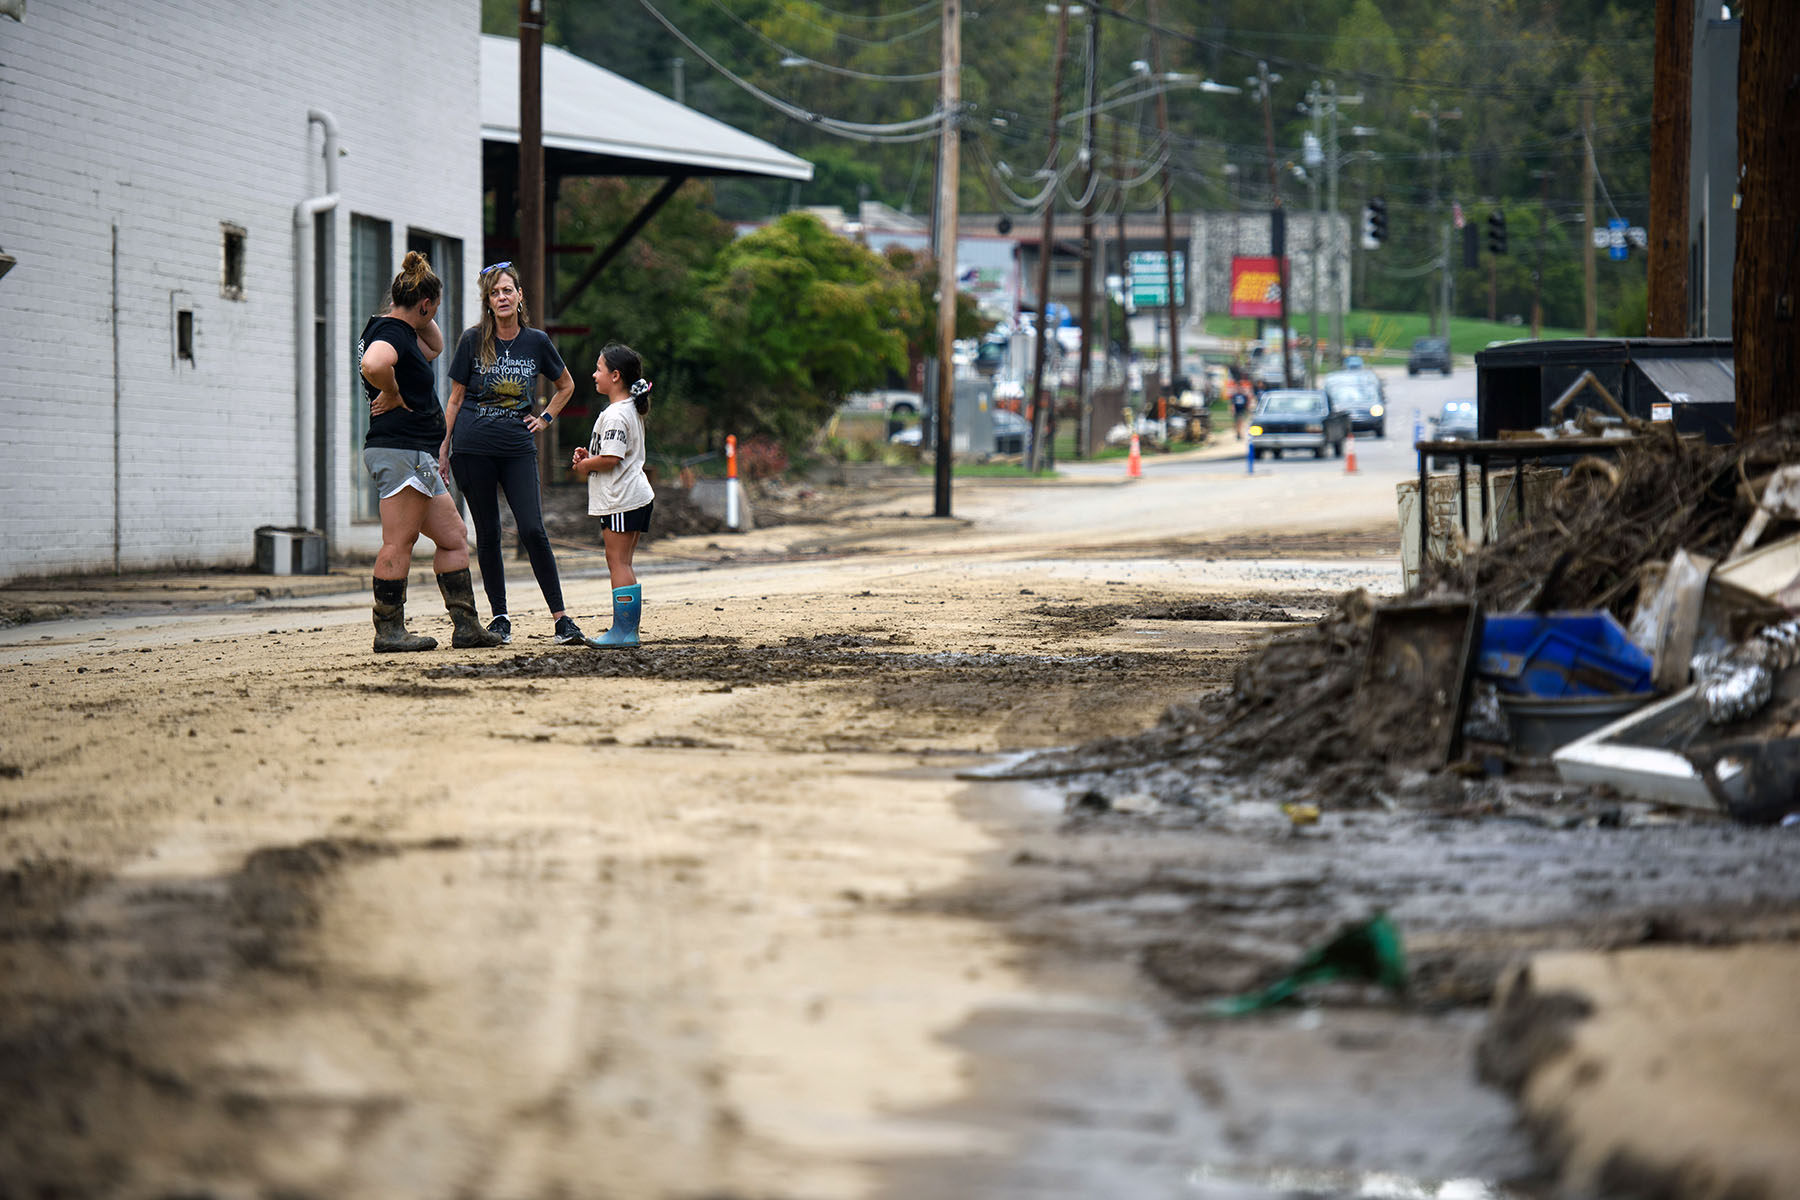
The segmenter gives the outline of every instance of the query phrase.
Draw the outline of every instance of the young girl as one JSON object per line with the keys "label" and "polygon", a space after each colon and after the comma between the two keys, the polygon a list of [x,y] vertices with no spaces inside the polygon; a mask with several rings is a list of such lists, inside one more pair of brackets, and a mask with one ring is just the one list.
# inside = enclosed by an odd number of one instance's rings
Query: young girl
{"label": "young girl", "polygon": [[642,594],[631,562],[638,539],[648,529],[655,495],[644,471],[645,451],[644,416],[649,408],[650,382],[642,377],[641,360],[634,350],[617,343],[610,343],[601,350],[593,377],[597,392],[611,401],[595,422],[589,447],[574,449],[571,470],[589,480],[589,513],[602,519],[604,548],[613,590],[613,626],[602,636],[584,640],[591,647],[638,645]]}

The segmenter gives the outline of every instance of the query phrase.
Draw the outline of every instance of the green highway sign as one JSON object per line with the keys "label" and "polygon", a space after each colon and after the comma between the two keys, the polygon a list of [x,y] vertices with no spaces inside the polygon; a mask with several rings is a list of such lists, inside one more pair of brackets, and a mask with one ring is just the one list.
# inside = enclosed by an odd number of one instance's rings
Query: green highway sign
{"label": "green highway sign", "polygon": [[[1162,251],[1132,251],[1129,256],[1129,275],[1128,300],[1130,309],[1164,308],[1168,302],[1168,280],[1167,261]],[[1175,294],[1177,308],[1185,307],[1185,253],[1177,250],[1174,255],[1176,267]]]}

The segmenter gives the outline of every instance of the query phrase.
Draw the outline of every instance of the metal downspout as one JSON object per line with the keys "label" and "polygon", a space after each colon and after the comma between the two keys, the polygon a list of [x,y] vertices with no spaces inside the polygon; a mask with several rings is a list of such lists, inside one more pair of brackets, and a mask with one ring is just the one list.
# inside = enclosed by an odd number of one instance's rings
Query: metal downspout
{"label": "metal downspout", "polygon": [[[327,193],[301,201],[295,208],[296,262],[295,312],[297,472],[296,528],[312,529],[317,511],[316,410],[315,282],[316,258],[314,219],[318,214],[333,210],[338,204],[338,136],[336,120],[323,110],[308,109],[308,130],[313,122],[323,126]],[[335,287],[335,271],[326,272],[328,290]]]}

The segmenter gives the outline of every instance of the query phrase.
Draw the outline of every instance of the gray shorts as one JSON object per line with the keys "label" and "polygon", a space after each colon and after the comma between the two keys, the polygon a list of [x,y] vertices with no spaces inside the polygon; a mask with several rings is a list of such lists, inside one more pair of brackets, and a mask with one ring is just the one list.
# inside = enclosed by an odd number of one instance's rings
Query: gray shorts
{"label": "gray shorts", "polygon": [[408,486],[413,487],[429,499],[449,492],[439,472],[436,455],[429,452],[388,448],[365,448],[363,452],[364,465],[376,484],[379,497],[384,500],[395,495]]}

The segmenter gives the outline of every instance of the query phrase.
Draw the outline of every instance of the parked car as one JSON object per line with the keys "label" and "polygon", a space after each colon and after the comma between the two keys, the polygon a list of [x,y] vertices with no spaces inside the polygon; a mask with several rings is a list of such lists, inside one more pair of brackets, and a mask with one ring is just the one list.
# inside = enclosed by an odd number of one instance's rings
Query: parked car
{"label": "parked car", "polygon": [[[1430,418],[1434,428],[1433,439],[1439,441],[1473,440],[1479,437],[1477,401],[1466,399],[1446,401],[1440,415]],[[1457,462],[1454,458],[1433,455],[1432,466],[1453,466]]]}
{"label": "parked car", "polygon": [[[994,441],[990,453],[997,455],[1018,455],[1024,453],[1030,424],[1022,415],[1003,409],[994,409],[991,415]],[[889,439],[892,444],[917,447],[922,445],[923,425],[915,424],[894,432]]]}
{"label": "parked car", "polygon": [[1323,387],[1334,407],[1349,410],[1351,428],[1358,432],[1371,432],[1378,437],[1385,437],[1386,409],[1372,371],[1346,370],[1328,374],[1323,381]]}
{"label": "parked car", "polygon": [[1265,392],[1250,427],[1252,453],[1257,459],[1269,455],[1280,459],[1286,450],[1311,450],[1315,458],[1323,458],[1327,450],[1342,458],[1350,430],[1350,412],[1334,407],[1326,392],[1317,390],[1283,389]]}
{"label": "parked car", "polygon": [[1414,340],[1408,359],[1408,376],[1415,376],[1424,370],[1438,370],[1445,376],[1452,374],[1452,363],[1449,343],[1447,338],[1423,337]]}

